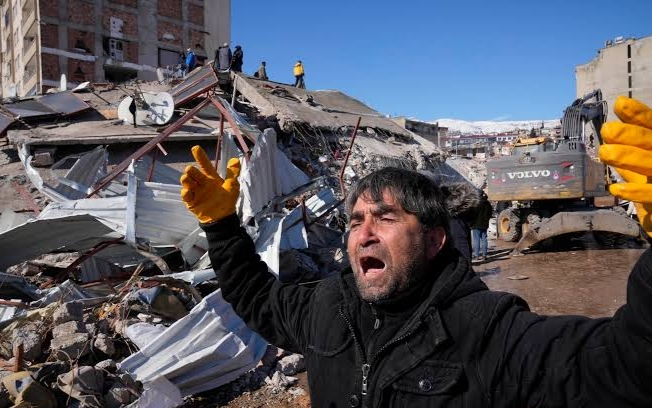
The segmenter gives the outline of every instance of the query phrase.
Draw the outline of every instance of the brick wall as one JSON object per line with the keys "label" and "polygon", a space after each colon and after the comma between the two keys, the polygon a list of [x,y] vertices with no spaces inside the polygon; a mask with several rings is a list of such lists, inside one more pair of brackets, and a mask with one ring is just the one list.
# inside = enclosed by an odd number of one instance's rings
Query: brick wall
{"label": "brick wall", "polygon": [[117,18],[122,19],[123,23],[122,30],[122,34],[128,36],[138,36],[138,15],[134,13],[129,13],[114,9],[109,9],[105,8],[103,16],[103,27],[106,33],[110,33],[110,18],[113,17]]}
{"label": "brick wall", "polygon": [[203,6],[199,6],[192,3],[190,3],[189,6],[189,21],[192,23],[200,25],[203,27],[204,25],[204,10]]}
{"label": "brick wall", "polygon": [[157,38],[163,38],[164,33],[169,33],[174,36],[175,40],[171,41],[166,41],[166,44],[171,45],[175,45],[183,48],[182,40],[183,36],[182,30],[182,26],[178,24],[173,24],[166,21],[159,20],[157,26]]}
{"label": "brick wall", "polygon": [[124,47],[127,49],[123,50],[127,53],[124,55],[125,61],[127,61],[137,63],[139,62],[139,54],[138,56],[139,48],[139,44],[136,42],[130,42]]}
{"label": "brick wall", "polygon": [[173,18],[181,20],[182,18],[182,0],[158,0],[158,14],[164,16]]}
{"label": "brick wall", "polygon": [[59,58],[57,55],[49,54],[41,54],[42,69],[43,79],[59,81],[61,74],[59,66]]}
{"label": "brick wall", "polygon": [[92,26],[94,24],[95,16],[95,10],[94,5],[92,1],[82,0],[68,0],[68,21],[71,22]]}
{"label": "brick wall", "polygon": [[[95,66],[94,62],[81,61],[72,59],[68,59],[68,68],[67,79],[70,81],[76,81],[80,82],[89,81],[93,80]],[[79,74],[78,69],[79,68],[83,74]]]}
{"label": "brick wall", "polygon": [[59,0],[49,0],[45,1],[39,1],[40,14],[41,16],[58,17]]}
{"label": "brick wall", "polygon": [[79,48],[85,48],[87,52],[93,53],[94,43],[94,33],[68,28],[68,49]]}
{"label": "brick wall", "polygon": [[53,24],[49,24],[41,23],[41,43],[43,47],[59,48],[58,35],[58,27]]}
{"label": "brick wall", "polygon": [[[197,48],[201,51],[206,52],[204,48],[204,38],[205,40],[204,34],[196,30],[191,29],[190,32],[189,38],[190,42],[188,45],[194,47],[192,48]],[[201,47],[196,47],[196,44],[200,44]]]}

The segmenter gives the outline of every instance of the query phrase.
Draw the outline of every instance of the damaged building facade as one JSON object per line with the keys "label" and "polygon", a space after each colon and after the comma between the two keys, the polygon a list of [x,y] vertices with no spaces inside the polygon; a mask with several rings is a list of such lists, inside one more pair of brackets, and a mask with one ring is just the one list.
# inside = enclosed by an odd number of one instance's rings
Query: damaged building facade
{"label": "damaged building facade", "polygon": [[120,81],[132,78],[147,80],[156,79],[156,69],[179,64],[179,54],[192,47],[200,64],[213,54],[218,45],[230,41],[231,0],[202,1],[198,0],[126,0],[104,1],[72,0],[2,0],[0,4],[0,74],[1,80],[0,97],[30,96],[43,93],[50,88],[60,88],[62,74],[66,76],[70,89],[86,81]]}
{"label": "damaged building facade", "polygon": [[576,97],[580,98],[597,89],[601,89],[603,96],[609,107],[608,120],[614,120],[612,110],[617,96],[624,95],[636,99],[648,105],[652,105],[652,89],[649,85],[652,80],[652,36],[637,38],[625,38],[620,35],[614,38],[606,40],[603,48],[599,49],[597,56],[588,62],[575,67],[576,87]]}

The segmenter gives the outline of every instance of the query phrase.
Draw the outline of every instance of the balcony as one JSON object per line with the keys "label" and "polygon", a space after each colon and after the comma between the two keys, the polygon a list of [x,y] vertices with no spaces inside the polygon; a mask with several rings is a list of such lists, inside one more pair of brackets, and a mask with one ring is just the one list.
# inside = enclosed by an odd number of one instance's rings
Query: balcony
{"label": "balcony", "polygon": [[29,89],[35,85],[37,78],[36,71],[35,67],[29,67],[31,68],[25,69],[22,81],[23,81],[23,89]]}
{"label": "balcony", "polygon": [[33,37],[27,36],[29,37],[25,37],[23,44],[23,56],[24,60],[30,60],[35,53],[36,53],[37,45],[35,39],[35,37]]}
{"label": "balcony", "polygon": [[23,13],[22,30],[24,32],[28,32],[31,28],[35,21],[36,12],[33,8],[27,12],[29,13],[26,17]]}

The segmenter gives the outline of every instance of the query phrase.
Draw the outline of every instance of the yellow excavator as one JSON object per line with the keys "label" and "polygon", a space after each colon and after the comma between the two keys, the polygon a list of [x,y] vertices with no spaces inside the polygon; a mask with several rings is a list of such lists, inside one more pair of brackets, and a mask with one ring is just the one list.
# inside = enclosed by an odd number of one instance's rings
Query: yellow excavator
{"label": "yellow excavator", "polygon": [[[640,225],[628,216],[625,211],[608,192],[609,169],[589,153],[591,147],[596,141],[600,143],[600,129],[606,118],[607,107],[599,89],[576,100],[563,111],[561,136],[558,140],[545,136],[517,139],[511,147],[509,156],[496,157],[487,161],[487,193],[490,200],[498,202],[499,212],[496,221],[498,238],[507,241],[518,242],[512,254],[520,254],[522,250],[548,238],[570,233],[593,231],[596,238],[606,245],[612,245],[617,237],[640,237]],[[586,127],[591,127],[592,133],[586,133]]]}

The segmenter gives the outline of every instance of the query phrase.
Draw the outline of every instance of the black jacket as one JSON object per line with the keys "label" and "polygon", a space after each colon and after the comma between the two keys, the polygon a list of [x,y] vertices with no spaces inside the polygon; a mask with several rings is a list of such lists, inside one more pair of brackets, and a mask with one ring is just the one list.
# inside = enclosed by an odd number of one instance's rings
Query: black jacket
{"label": "black jacket", "polygon": [[400,308],[373,307],[360,299],[350,269],[337,277],[324,280],[312,288],[278,282],[255,253],[253,242],[240,226],[236,215],[203,227],[210,243],[210,256],[225,298],[248,325],[273,344],[305,356],[312,402],[314,407],[596,407],[650,407],[652,403],[652,252],[647,250],[632,271],[628,285],[628,303],[619,309],[613,318],[592,319],[576,316],[541,316],[530,312],[526,303],[516,295],[490,291],[471,269],[467,261],[453,250],[440,253],[432,264],[433,281],[412,298],[417,300],[402,315]]}
{"label": "black jacket", "polygon": [[489,224],[492,216],[493,209],[489,201],[485,198],[483,198],[479,206],[475,220],[471,224],[471,228],[484,230],[488,229]]}
{"label": "black jacket", "polygon": [[451,216],[449,223],[451,237],[454,245],[466,259],[471,259],[472,251],[472,245],[470,233],[470,224],[474,221],[481,202],[481,196],[480,191],[468,182],[454,182],[452,183],[440,183],[442,190],[447,197],[445,202],[447,210]]}

